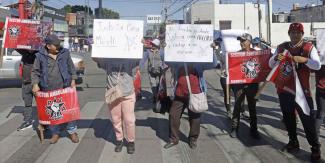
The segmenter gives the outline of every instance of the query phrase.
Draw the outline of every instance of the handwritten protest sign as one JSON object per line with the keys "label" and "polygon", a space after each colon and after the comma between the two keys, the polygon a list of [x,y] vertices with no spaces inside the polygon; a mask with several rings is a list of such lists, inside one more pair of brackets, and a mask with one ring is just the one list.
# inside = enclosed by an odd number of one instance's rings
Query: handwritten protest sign
{"label": "handwritten protest sign", "polygon": [[97,58],[121,58],[138,59],[142,58],[143,54],[143,45],[141,41],[143,37],[143,21],[131,20],[122,20],[100,19],[95,19],[94,22],[93,36],[94,42],[92,49],[92,57]]}
{"label": "handwritten protest sign", "polygon": [[166,30],[166,38],[165,57],[165,61],[176,62],[213,62],[213,51],[210,46],[213,40],[213,25],[198,25],[182,24],[180,25],[167,25]]}
{"label": "handwritten protest sign", "polygon": [[7,48],[23,49],[38,50],[42,45],[43,47],[43,40],[45,36],[49,34],[52,27],[52,23],[48,22],[43,22],[35,20],[22,19],[12,18],[7,18],[6,21],[4,36],[4,47]]}
{"label": "handwritten protest sign", "polygon": [[317,41],[317,48],[319,52],[320,56],[320,58],[322,65],[325,65],[325,29],[317,29],[316,39]]}
{"label": "handwritten protest sign", "polygon": [[36,101],[37,105],[39,122],[40,124],[49,125],[53,125],[60,124],[80,119],[80,109],[76,90],[75,88],[67,87],[69,88],[62,89],[46,92],[37,92],[36,97]]}

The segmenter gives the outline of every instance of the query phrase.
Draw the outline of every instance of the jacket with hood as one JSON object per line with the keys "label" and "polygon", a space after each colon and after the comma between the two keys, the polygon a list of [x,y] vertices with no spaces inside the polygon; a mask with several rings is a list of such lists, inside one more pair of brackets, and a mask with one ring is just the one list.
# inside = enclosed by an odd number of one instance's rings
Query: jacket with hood
{"label": "jacket with hood", "polygon": [[[40,49],[38,53],[36,53],[36,57],[32,72],[32,84],[37,84],[40,86],[41,90],[48,90],[49,84],[49,80],[53,80],[49,78],[49,59],[51,59],[49,55],[47,50],[44,47]],[[57,55],[57,57],[55,61],[58,66],[59,70],[59,72],[63,80],[63,88],[68,87],[72,84],[71,83],[72,79],[77,79],[76,72],[75,68],[68,50],[64,48],[62,48]]]}

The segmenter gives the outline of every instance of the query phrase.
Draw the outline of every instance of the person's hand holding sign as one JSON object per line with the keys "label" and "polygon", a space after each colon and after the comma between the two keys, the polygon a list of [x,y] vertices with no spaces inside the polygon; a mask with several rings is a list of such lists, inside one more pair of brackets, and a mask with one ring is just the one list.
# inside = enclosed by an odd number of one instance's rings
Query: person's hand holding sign
{"label": "person's hand holding sign", "polygon": [[73,88],[77,87],[76,86],[75,80],[72,80],[71,83],[71,87]]}
{"label": "person's hand holding sign", "polygon": [[39,84],[34,84],[32,90],[32,91],[35,95],[36,92],[40,91],[40,89],[38,85]]}
{"label": "person's hand holding sign", "polygon": [[308,58],[307,58],[300,56],[293,56],[292,59],[294,62],[299,63],[307,63],[308,62]]}

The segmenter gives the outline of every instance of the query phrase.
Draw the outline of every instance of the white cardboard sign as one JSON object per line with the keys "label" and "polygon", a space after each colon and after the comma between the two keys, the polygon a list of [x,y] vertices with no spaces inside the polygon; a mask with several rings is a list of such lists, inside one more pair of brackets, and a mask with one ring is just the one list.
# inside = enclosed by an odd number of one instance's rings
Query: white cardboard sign
{"label": "white cardboard sign", "polygon": [[213,41],[213,25],[202,25],[180,24],[176,25],[167,25],[166,30],[166,38],[165,57],[165,61],[174,62],[213,62],[213,50],[210,46]]}
{"label": "white cardboard sign", "polygon": [[316,35],[317,46],[317,50],[319,51],[320,58],[322,65],[325,65],[325,29],[318,29]]}
{"label": "white cardboard sign", "polygon": [[92,47],[92,57],[99,58],[119,58],[134,59],[138,59],[142,58],[143,54],[143,44],[140,42],[143,37],[143,21],[131,20],[124,20],[102,19],[95,19],[94,22],[93,35],[94,43]]}

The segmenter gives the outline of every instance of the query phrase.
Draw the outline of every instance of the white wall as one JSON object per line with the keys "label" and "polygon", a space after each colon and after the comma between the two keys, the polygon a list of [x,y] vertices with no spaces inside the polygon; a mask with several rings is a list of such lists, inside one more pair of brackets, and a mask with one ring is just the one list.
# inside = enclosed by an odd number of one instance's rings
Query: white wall
{"label": "white wall", "polygon": [[[228,20],[232,21],[232,29],[239,29],[246,30],[254,37],[258,37],[259,35],[258,13],[258,11],[257,6],[251,3],[247,3],[243,4],[215,4],[214,6],[215,10],[214,21],[215,29],[218,30],[220,29],[219,21],[222,20]],[[261,11],[262,15],[261,26],[262,38],[266,40],[267,36],[267,25],[266,20],[265,5],[261,3]]]}
{"label": "white wall", "polygon": [[191,13],[191,22],[193,25],[195,21],[203,21],[210,20],[212,25],[213,23],[213,17],[214,9],[212,1],[208,1],[210,2],[203,2],[197,3],[193,5],[192,6],[190,11]]}
{"label": "white wall", "polygon": [[[291,23],[272,23],[271,33],[272,45],[272,46],[276,46],[284,42],[285,41],[289,41],[290,39],[288,35],[288,30]],[[312,35],[310,31],[311,27],[311,23],[302,23],[304,27],[304,37],[316,37]],[[315,30],[319,28],[325,28],[325,23],[323,22],[318,22],[313,24],[313,29]]]}

